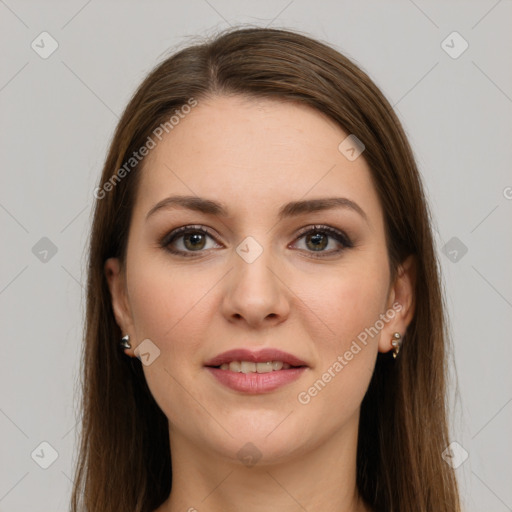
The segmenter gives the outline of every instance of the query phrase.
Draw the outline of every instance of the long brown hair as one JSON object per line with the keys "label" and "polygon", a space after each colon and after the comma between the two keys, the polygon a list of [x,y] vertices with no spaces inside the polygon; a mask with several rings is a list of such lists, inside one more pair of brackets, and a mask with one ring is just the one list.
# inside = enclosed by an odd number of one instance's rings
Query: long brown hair
{"label": "long brown hair", "polygon": [[89,250],[86,316],[82,383],[82,429],[71,503],[72,512],[151,512],[166,500],[171,490],[172,477],[167,418],[155,402],[147,386],[139,359],[126,357],[119,347],[121,332],[114,319],[104,268],[105,259],[114,256],[124,260],[137,183],[144,161],[132,168],[125,164],[153,135],[156,128],[187,103],[222,94],[232,94],[304,103],[331,117],[345,132],[356,135],[365,145],[364,154],[383,209],[392,278],[408,254],[416,257],[415,313],[398,359],[391,359],[389,354],[378,354],[373,377],[361,406],[357,459],[357,486],[362,497],[377,510],[389,512],[453,512],[461,510],[454,470],[441,458],[448,441],[446,386],[448,343],[444,305],[428,207],[413,154],[402,127],[390,104],[365,72],[335,49],[296,31],[246,27],[226,31],[209,40],[197,42],[181,50],[159,64],[140,85],[120,119],[109,150],[97,192]]}

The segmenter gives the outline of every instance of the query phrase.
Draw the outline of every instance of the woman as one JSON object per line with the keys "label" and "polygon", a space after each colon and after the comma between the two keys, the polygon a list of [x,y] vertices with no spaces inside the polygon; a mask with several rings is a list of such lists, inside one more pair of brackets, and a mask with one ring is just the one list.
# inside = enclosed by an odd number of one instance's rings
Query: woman
{"label": "woman", "polygon": [[83,385],[83,432],[72,500],[72,511],[123,512],[330,510],[335,511],[452,512],[460,510],[454,471],[441,457],[449,442],[445,398],[446,340],[443,304],[427,206],[413,155],[400,123],[386,99],[365,73],[335,50],[295,31],[254,28],[229,30],[208,42],[183,49],[160,64],[141,84],[118,123],[98,188],[90,249]]}

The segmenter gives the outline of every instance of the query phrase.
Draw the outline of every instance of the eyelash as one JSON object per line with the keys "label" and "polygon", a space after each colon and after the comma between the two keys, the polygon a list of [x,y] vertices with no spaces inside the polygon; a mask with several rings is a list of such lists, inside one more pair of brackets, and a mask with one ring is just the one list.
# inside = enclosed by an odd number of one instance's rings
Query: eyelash
{"label": "eyelash", "polygon": [[[340,253],[346,249],[353,247],[353,244],[348,236],[343,232],[325,225],[309,226],[300,230],[294,243],[309,234],[318,233],[326,234],[333,238],[343,246],[343,248],[326,252],[320,252],[316,255],[314,251],[306,251],[314,258],[322,258]],[[194,257],[205,250],[195,251],[184,251],[171,249],[170,244],[185,234],[194,233],[201,233],[215,239],[211,233],[200,226],[194,226],[191,225],[178,228],[165,235],[160,242],[160,246],[172,254],[184,257]]]}

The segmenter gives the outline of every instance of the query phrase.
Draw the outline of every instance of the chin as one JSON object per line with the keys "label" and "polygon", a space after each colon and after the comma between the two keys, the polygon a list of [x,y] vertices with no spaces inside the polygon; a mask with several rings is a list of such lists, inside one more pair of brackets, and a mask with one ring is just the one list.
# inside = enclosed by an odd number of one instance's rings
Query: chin
{"label": "chin", "polygon": [[245,440],[236,439],[230,441],[229,445],[224,447],[223,456],[228,458],[230,462],[249,467],[258,466],[270,466],[288,462],[294,458],[300,458],[304,450],[304,442],[301,438],[294,439],[289,436],[278,437],[277,435],[275,439],[270,439],[272,436],[251,437],[249,434]]}
{"label": "chin", "polygon": [[[289,417],[281,411],[274,414],[267,414],[265,418],[258,418],[262,413],[254,410],[254,414],[244,412],[238,419],[231,421],[224,420],[222,425],[233,437],[221,429],[220,433],[221,439],[217,438],[212,449],[221,455],[235,462],[244,463],[245,457],[256,460],[257,458],[259,464],[273,464],[283,462],[295,456],[299,456],[304,452],[308,437],[306,432],[291,419],[292,413]],[[207,442],[211,445],[212,437]]]}

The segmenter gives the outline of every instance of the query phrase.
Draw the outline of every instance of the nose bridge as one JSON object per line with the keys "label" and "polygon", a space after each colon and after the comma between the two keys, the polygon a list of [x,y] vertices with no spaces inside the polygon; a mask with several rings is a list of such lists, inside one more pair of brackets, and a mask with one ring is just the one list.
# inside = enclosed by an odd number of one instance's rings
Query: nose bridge
{"label": "nose bridge", "polygon": [[285,287],[280,279],[276,270],[276,259],[272,253],[270,238],[262,235],[257,238],[253,236],[248,236],[236,247],[235,252],[232,256],[234,269],[230,274],[229,285],[224,298],[224,305],[225,313],[230,317],[243,317],[248,323],[256,324],[268,318],[282,317],[287,314],[288,308]]}
{"label": "nose bridge", "polygon": [[272,251],[269,241],[269,236],[264,239],[262,235],[257,238],[253,236],[247,236],[236,248],[236,255],[233,255],[235,263],[234,279],[236,280],[237,288],[243,289],[247,296],[255,298],[260,295],[262,295],[258,300],[268,300],[270,294],[275,287],[275,283],[273,282],[276,278],[273,272],[270,270],[273,258],[271,253]]}

